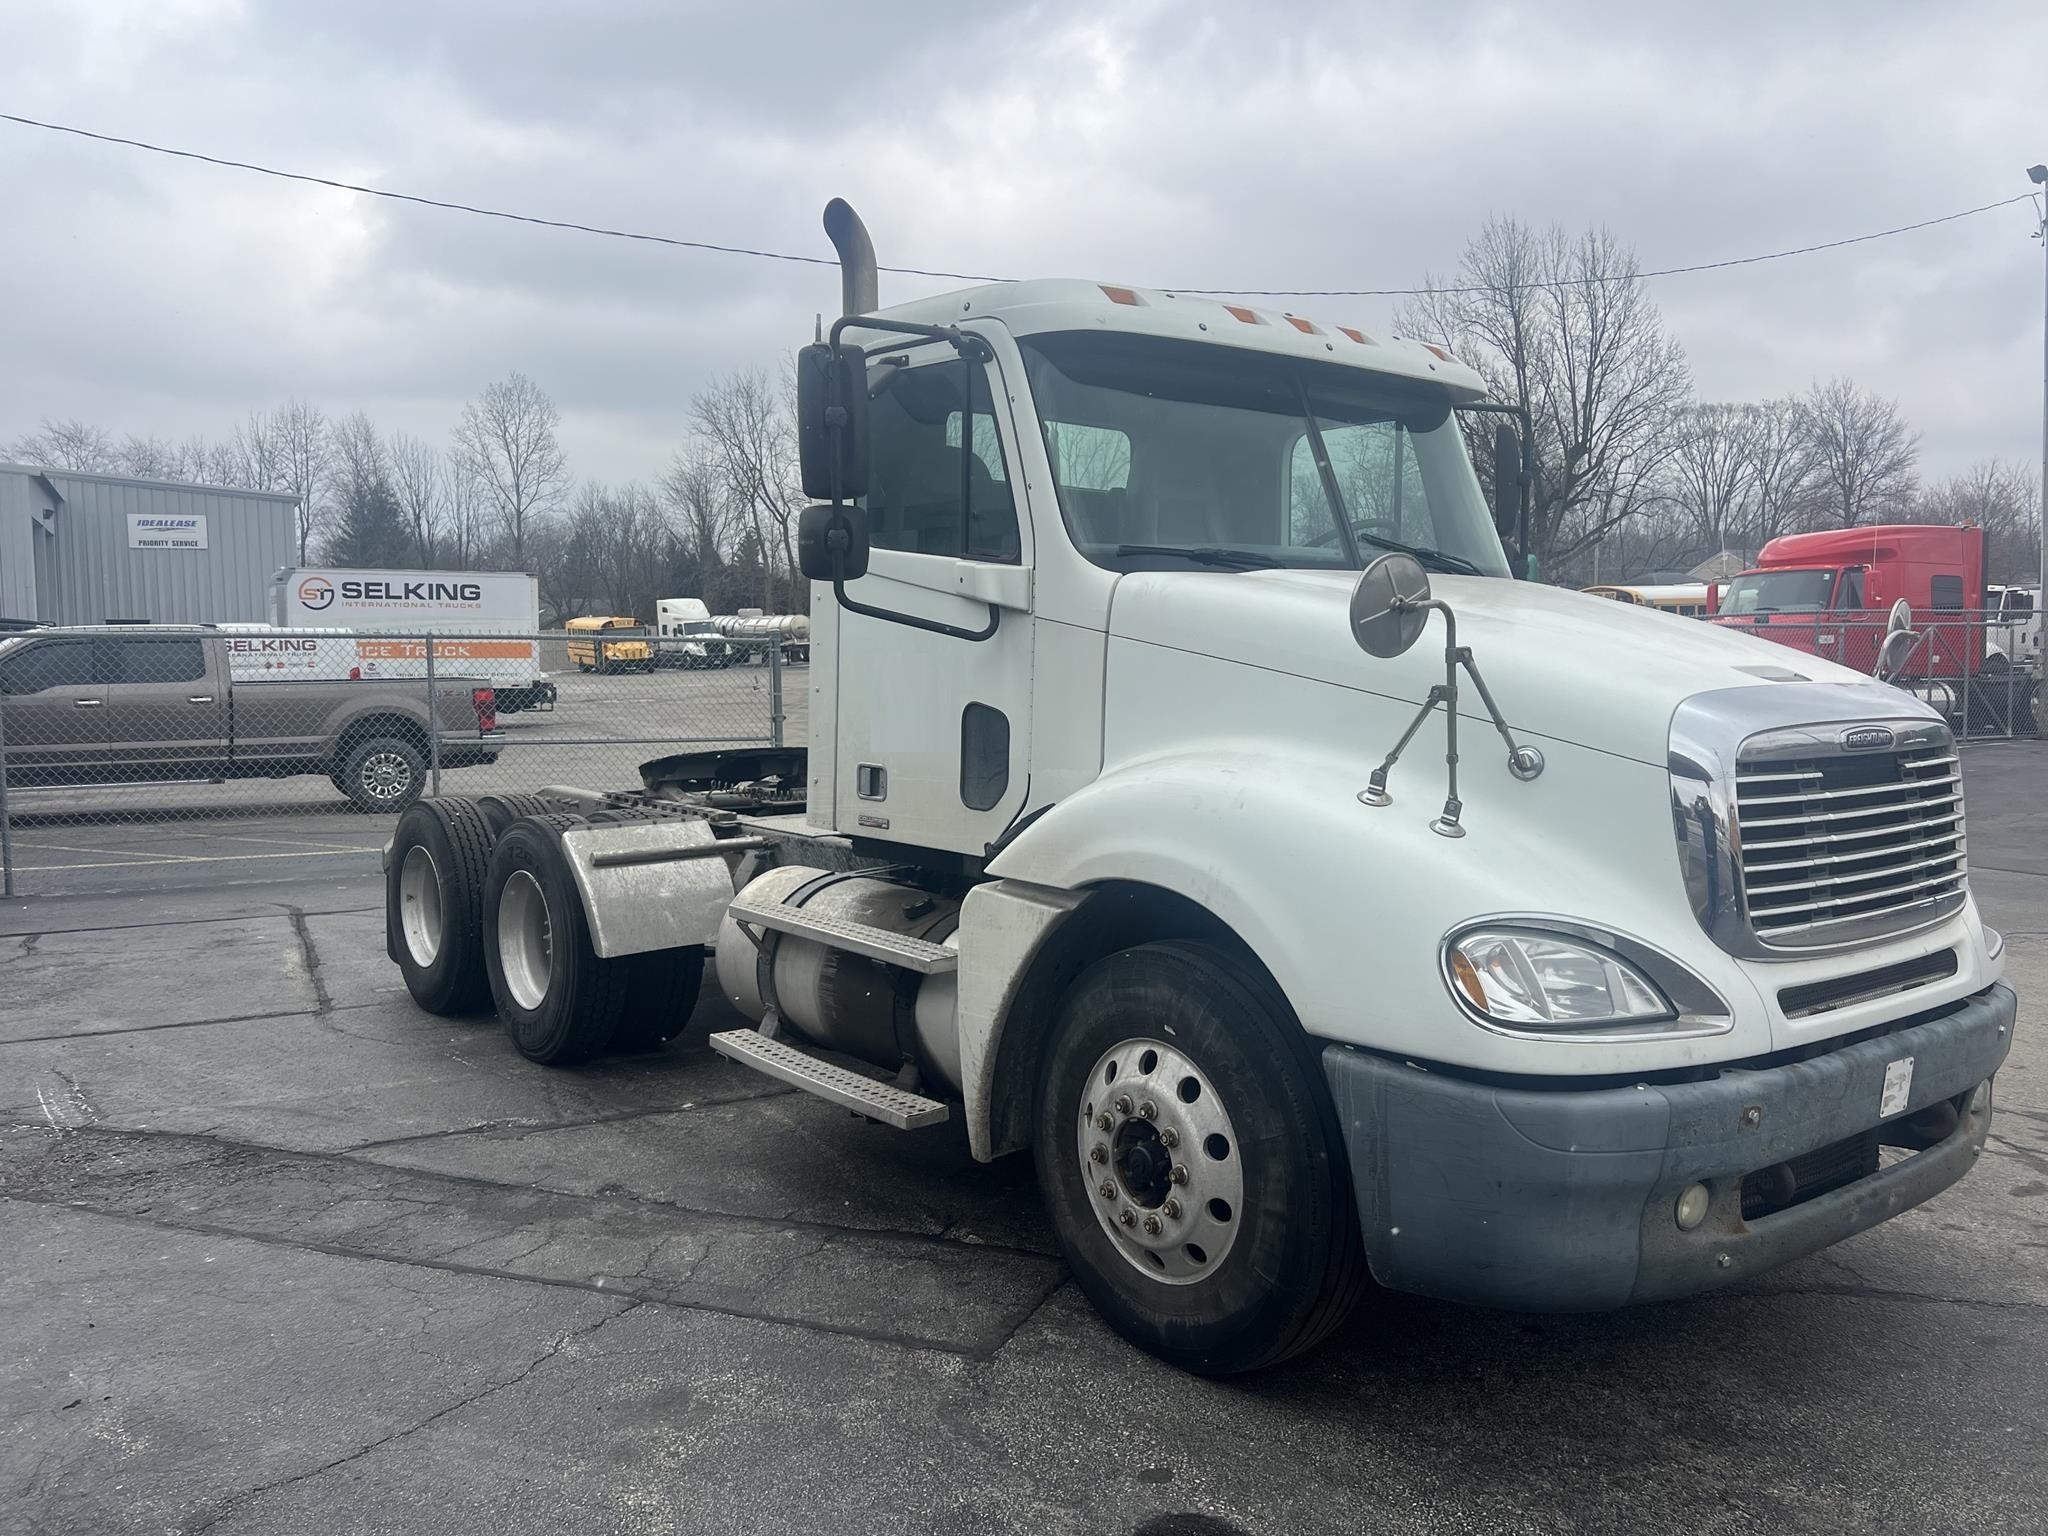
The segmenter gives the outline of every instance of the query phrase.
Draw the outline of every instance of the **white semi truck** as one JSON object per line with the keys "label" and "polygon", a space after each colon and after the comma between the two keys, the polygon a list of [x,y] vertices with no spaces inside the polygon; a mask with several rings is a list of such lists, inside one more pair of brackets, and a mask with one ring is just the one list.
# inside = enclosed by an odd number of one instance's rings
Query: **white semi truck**
{"label": "white semi truck", "polygon": [[[544,1064],[658,1044],[684,1027],[706,962],[751,1027],[710,1037],[732,1060],[906,1131],[957,1119],[977,1159],[1031,1151],[1050,1218],[1079,1286],[1126,1338],[1193,1371],[1242,1372],[1311,1347],[1341,1320],[1367,1284],[1513,1308],[1587,1310],[1701,1292],[1813,1251],[1925,1201],[1966,1173],[1983,1145],[2016,1003],[1968,889],[1958,755],[1938,714],[1868,677],[1743,636],[1513,579],[1455,414],[1484,400],[1481,379],[1442,350],[1278,312],[1080,280],[996,284],[878,311],[872,250],[851,209],[832,205],[845,315],[800,361],[804,569],[813,584],[809,748],[673,756],[645,765],[639,788],[425,801],[404,816],[388,855],[388,946],[416,1000],[436,1012],[496,1005],[520,1051]],[[1519,460],[1508,432],[1495,471],[1511,502]]]}

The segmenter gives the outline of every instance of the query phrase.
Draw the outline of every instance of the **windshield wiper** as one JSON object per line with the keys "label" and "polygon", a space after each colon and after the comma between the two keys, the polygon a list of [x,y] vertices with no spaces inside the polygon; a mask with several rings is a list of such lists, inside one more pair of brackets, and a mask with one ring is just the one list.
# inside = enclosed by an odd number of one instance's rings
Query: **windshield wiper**
{"label": "windshield wiper", "polygon": [[1165,556],[1182,558],[1195,563],[1224,568],[1249,569],[1284,568],[1284,562],[1272,556],[1253,551],[1218,547],[1193,547],[1151,544],[1120,544],[1115,551],[1116,556]]}
{"label": "windshield wiper", "polygon": [[1426,566],[1450,573],[1481,575],[1479,567],[1461,557],[1435,549],[1410,545],[1367,532],[1354,526],[1353,531],[1354,537],[1379,549],[1408,554]]}

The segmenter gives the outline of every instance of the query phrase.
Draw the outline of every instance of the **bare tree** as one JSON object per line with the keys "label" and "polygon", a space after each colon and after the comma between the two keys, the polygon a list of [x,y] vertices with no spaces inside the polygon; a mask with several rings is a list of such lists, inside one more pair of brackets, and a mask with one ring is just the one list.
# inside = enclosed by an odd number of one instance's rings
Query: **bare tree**
{"label": "bare tree", "polygon": [[1755,465],[1749,442],[1754,425],[1755,406],[1723,403],[1701,403],[1686,408],[1679,416],[1668,473],[1677,510],[1690,526],[1694,546],[1702,558],[1732,546],[1740,537],[1754,486]]}
{"label": "bare tree", "polygon": [[57,419],[43,418],[38,432],[17,439],[5,448],[5,458],[42,467],[104,473],[113,471],[114,447],[102,429],[74,418]]}
{"label": "bare tree", "polygon": [[691,400],[692,418],[723,483],[731,506],[738,512],[764,556],[759,563],[759,604],[771,609],[776,571],[771,551],[780,551],[782,573],[794,573],[795,559],[790,523],[802,501],[797,474],[793,421],[785,391],[777,391],[763,371],[740,372],[718,380]]}
{"label": "bare tree", "polygon": [[451,452],[442,458],[443,486],[446,505],[445,526],[441,556],[454,569],[481,569],[491,544],[488,527],[489,513],[483,488]]}
{"label": "bare tree", "polygon": [[300,564],[308,560],[310,547],[325,515],[322,498],[330,467],[330,448],[327,419],[319,407],[293,397],[270,413],[266,429],[273,464],[271,488],[298,497],[298,544]]}
{"label": "bare tree", "polygon": [[1671,450],[1673,421],[1689,394],[1690,379],[1682,348],[1664,333],[1660,316],[1642,284],[1635,253],[1603,228],[1572,235],[1557,225],[1541,232],[1510,219],[1495,219],[1466,248],[1456,275],[1402,307],[1396,325],[1408,334],[1441,338],[1486,378],[1496,398],[1526,404],[1534,421],[1536,477],[1531,490],[1531,540],[1546,569],[1561,566],[1654,502],[1657,476]]}
{"label": "bare tree", "polygon": [[1981,462],[1923,491],[1914,514],[1919,521],[1974,524],[1984,529],[1986,537],[1986,580],[2023,583],[2037,581],[2040,569],[2041,504],[2038,474],[2029,467],[1993,460]]}
{"label": "bare tree", "polygon": [[695,445],[688,450],[678,450],[662,481],[662,491],[678,525],[678,536],[689,559],[700,567],[713,567],[721,562],[732,519],[718,463]]}
{"label": "bare tree", "polygon": [[466,471],[476,481],[496,513],[507,542],[509,558],[516,569],[525,567],[527,538],[534,520],[557,504],[568,482],[567,464],[556,437],[560,414],[549,396],[524,375],[516,372],[486,387],[479,399],[466,405],[455,432],[456,450]]}
{"label": "bare tree", "polygon": [[443,525],[447,507],[447,467],[442,452],[424,441],[401,431],[391,434],[388,447],[391,484],[394,496],[407,522],[418,561],[425,567],[433,567],[441,555]]}
{"label": "bare tree", "polygon": [[1839,378],[1813,386],[1801,402],[1801,425],[1813,467],[1816,495],[1831,526],[1851,527],[1904,511],[1914,496],[1919,437],[1907,427],[1895,402],[1858,388],[1851,379]]}
{"label": "bare tree", "polygon": [[1809,514],[1813,496],[1814,460],[1808,443],[1798,400],[1782,397],[1754,406],[1745,442],[1751,480],[1751,509],[1744,533],[1756,551],[1766,542],[1798,526]]}

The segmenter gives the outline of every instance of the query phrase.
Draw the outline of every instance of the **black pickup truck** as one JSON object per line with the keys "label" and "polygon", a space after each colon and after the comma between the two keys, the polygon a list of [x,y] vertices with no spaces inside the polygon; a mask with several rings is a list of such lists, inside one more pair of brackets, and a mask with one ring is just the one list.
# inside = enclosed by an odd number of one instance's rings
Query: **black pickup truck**
{"label": "black pickup truck", "polygon": [[19,786],[185,781],[323,774],[361,811],[399,811],[422,794],[437,734],[441,768],[494,763],[505,739],[496,727],[494,690],[474,679],[437,678],[430,718],[427,682],[416,678],[265,676],[258,658],[228,655],[231,645],[249,650],[247,637],[196,627],[45,628],[0,637],[0,733],[9,783]]}

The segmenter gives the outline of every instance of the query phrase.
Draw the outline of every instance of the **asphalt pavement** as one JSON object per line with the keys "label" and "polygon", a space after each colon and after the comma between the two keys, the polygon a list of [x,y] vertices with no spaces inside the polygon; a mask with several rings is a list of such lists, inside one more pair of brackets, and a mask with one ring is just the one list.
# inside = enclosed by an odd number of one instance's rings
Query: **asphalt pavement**
{"label": "asphalt pavement", "polygon": [[1969,748],[1972,878],[1989,920],[2006,933],[2023,1016],[1985,1159],[1963,1183],[1925,1207],[1819,1255],[1718,1295],[1598,1317],[1527,1317],[1374,1294],[1328,1348],[1273,1372],[1223,1383],[1182,1376],[1117,1340],[1063,1277],[1025,1159],[975,1165],[956,1126],[903,1135],[869,1125],[712,1056],[703,1036],[734,1021],[713,993],[666,1052],[551,1072],[521,1061],[492,1020],[439,1020],[414,1010],[383,950],[375,847],[389,824],[351,815],[257,813],[200,825],[41,826],[16,835],[83,848],[74,873],[0,913],[0,1531],[114,1533],[942,1531],[963,1533],[2038,1532],[2048,1525],[2048,1052],[2030,1027],[2048,990],[2048,744]]}

